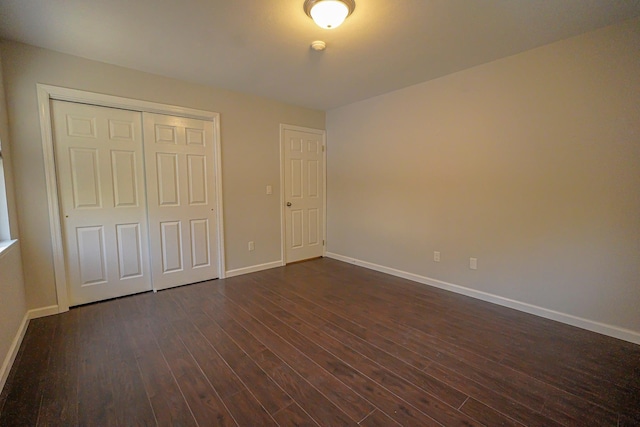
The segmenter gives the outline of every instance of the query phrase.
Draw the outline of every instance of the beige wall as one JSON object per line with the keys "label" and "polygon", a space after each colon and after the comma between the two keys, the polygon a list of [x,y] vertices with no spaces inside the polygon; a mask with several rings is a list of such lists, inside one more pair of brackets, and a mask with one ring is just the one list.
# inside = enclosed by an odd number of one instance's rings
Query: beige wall
{"label": "beige wall", "polygon": [[[0,366],[4,367],[4,364],[10,355],[11,346],[18,333],[23,320],[27,312],[20,248],[19,243],[17,243],[12,246],[0,254],[0,303]],[[0,372],[0,390],[2,389],[3,381],[6,377],[11,366],[7,365],[6,371]]]}
{"label": "beige wall", "polygon": [[[12,343],[27,312],[20,248],[19,244],[15,244],[0,254],[0,366],[3,366],[11,348]],[[7,192],[6,198],[11,228],[11,237],[17,238],[17,220],[15,214],[15,205],[11,167],[12,163],[6,108],[4,88],[2,84],[2,73],[0,60],[0,138],[2,142],[4,178]],[[2,380],[8,372],[0,372],[0,390],[3,384]]]}
{"label": "beige wall", "polygon": [[[67,55],[12,42],[2,42],[1,49],[12,139],[13,143],[15,179],[23,254],[27,299],[30,308],[43,307],[56,304],[45,182],[36,97],[36,83],[40,83],[217,112],[221,114],[221,132],[225,234],[227,270],[251,266],[280,260],[279,149],[279,124],[284,123],[323,129],[325,124],[324,112],[288,105],[263,98],[201,86]],[[247,243],[251,240],[255,241],[255,252],[247,252]],[[273,195],[267,196],[264,191],[267,184],[273,185]]]}
{"label": "beige wall", "polygon": [[[640,20],[636,19],[388,94],[327,112],[328,152],[328,251],[338,254],[440,280],[582,318],[640,332],[640,117]],[[469,257],[478,257],[478,271],[469,270]],[[432,251],[441,251],[442,261],[434,264]]]}

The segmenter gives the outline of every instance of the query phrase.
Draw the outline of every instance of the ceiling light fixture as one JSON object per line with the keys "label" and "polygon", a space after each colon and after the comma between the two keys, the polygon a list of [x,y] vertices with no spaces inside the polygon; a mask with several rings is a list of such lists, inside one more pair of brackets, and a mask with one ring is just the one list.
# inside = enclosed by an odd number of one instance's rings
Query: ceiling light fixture
{"label": "ceiling light fixture", "polygon": [[341,25],[344,21],[355,9],[355,0],[305,0],[303,8],[306,14],[311,17],[318,26],[327,29],[332,29]]}

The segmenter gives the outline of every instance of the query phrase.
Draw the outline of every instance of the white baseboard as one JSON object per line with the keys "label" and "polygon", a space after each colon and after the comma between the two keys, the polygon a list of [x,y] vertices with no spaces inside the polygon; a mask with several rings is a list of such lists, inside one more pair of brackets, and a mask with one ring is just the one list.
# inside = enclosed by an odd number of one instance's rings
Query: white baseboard
{"label": "white baseboard", "polygon": [[225,277],[229,278],[237,276],[265,270],[280,267],[285,264],[281,261],[276,261],[274,262],[268,263],[246,267],[238,269],[230,270],[226,271]]}
{"label": "white baseboard", "polygon": [[577,327],[637,344],[640,344],[640,332],[602,323],[518,301],[457,285],[384,266],[333,253],[327,252],[326,257],[361,266],[366,268],[442,289],[510,308]]}
{"label": "white baseboard", "polygon": [[14,338],[7,354],[0,369],[0,391],[3,389],[18,352],[19,349],[25,335],[29,321],[29,313],[27,312],[24,316],[22,321]]}
{"label": "white baseboard", "polygon": [[58,305],[54,305],[35,309],[29,310],[27,314],[29,317],[29,319],[35,319],[52,315],[58,314],[60,313]]}

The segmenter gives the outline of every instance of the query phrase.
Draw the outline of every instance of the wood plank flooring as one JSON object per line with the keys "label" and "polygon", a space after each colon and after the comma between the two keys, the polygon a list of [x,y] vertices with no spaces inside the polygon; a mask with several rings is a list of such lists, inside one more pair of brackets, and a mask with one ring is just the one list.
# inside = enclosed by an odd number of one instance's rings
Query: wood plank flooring
{"label": "wood plank flooring", "polygon": [[0,426],[211,426],[215,425],[246,426],[640,426],[640,346],[329,259],[320,259],[229,279],[212,281],[160,292],[142,294],[72,309],[67,313],[31,321],[0,402]]}

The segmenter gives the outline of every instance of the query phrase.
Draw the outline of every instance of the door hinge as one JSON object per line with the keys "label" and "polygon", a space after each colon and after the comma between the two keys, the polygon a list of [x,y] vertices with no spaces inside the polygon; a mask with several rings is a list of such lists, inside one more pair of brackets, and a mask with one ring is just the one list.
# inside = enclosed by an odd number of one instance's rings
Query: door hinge
{"label": "door hinge", "polygon": [[322,148],[322,152],[325,152],[325,147],[323,144]]}
{"label": "door hinge", "polygon": [[325,240],[323,240],[323,246],[325,246]]}

